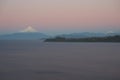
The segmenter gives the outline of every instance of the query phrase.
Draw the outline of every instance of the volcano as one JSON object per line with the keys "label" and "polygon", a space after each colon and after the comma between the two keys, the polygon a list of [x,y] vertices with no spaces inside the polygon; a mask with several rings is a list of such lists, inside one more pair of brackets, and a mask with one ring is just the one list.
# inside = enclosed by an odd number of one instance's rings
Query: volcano
{"label": "volcano", "polygon": [[36,32],[38,31],[31,26],[28,26],[28,27],[21,31],[19,32]]}
{"label": "volcano", "polygon": [[19,32],[15,33],[2,35],[0,36],[0,40],[31,40],[44,39],[50,37],[48,35],[41,33],[34,29],[33,27],[29,26],[27,28]]}

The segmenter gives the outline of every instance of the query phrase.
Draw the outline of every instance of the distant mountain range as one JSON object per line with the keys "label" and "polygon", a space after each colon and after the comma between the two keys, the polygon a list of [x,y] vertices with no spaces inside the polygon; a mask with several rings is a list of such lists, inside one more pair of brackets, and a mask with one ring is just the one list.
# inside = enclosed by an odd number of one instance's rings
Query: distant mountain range
{"label": "distant mountain range", "polygon": [[[47,38],[51,38],[52,37],[45,34],[39,32],[31,26],[29,26],[24,29],[16,33],[8,34],[0,35],[0,40],[33,40],[42,39],[43,40]],[[86,32],[78,33],[64,34],[53,36],[53,38],[56,37],[73,38],[82,38],[97,37],[104,37],[109,36],[120,35],[120,33],[115,33],[111,31],[110,31],[106,33],[100,33]]]}
{"label": "distant mountain range", "polygon": [[[0,35],[0,40],[31,40],[44,39],[49,38],[51,37],[47,35],[42,33],[36,32],[29,32],[32,30],[25,32],[21,32],[17,33],[9,34]],[[82,33],[78,33],[66,34],[58,35],[56,36],[67,38],[83,38],[96,37],[102,37],[109,36],[120,35],[120,33],[96,33],[84,32]]]}
{"label": "distant mountain range", "polygon": [[19,32],[21,33],[16,33],[3,35],[0,35],[0,40],[31,40],[42,39],[50,37],[49,36],[45,34],[37,32]]}
{"label": "distant mountain range", "polygon": [[120,33],[97,33],[87,32],[84,32],[80,33],[76,33],[68,34],[58,35],[59,37],[70,38],[83,38],[96,37],[102,37],[109,36],[120,35]]}

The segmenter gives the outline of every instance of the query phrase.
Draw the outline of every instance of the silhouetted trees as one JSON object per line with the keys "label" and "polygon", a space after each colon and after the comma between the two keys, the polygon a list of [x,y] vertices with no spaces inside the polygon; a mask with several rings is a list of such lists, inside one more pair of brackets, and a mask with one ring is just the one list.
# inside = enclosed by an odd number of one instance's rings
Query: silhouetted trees
{"label": "silhouetted trees", "polygon": [[111,36],[101,37],[97,37],[83,38],[71,38],[59,37],[58,35],[58,37],[46,39],[45,42],[120,42],[120,35],[114,35],[116,36]]}

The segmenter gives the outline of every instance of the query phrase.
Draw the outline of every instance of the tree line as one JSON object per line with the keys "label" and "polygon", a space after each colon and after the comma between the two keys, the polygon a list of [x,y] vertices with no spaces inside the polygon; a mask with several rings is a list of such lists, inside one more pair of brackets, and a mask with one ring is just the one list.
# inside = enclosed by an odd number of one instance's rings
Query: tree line
{"label": "tree line", "polygon": [[120,35],[114,35],[116,36],[112,36],[98,37],[94,37],[80,38],[67,38],[58,36],[54,38],[49,38],[44,41],[47,42],[120,42]]}

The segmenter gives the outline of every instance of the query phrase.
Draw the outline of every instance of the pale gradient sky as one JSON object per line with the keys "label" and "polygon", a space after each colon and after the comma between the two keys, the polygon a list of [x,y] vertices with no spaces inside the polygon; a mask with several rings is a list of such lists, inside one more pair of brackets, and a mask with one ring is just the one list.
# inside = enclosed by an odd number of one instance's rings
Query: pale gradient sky
{"label": "pale gradient sky", "polygon": [[98,31],[104,31],[102,32],[109,31],[120,31],[120,0],[0,0],[0,31],[1,33],[10,32],[15,32],[25,28],[28,26],[32,26],[38,30],[38,31],[46,33],[52,33],[50,34],[57,33],[67,33],[71,32]]}

